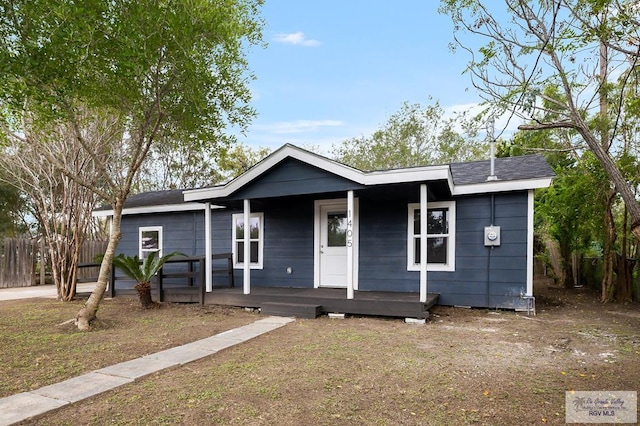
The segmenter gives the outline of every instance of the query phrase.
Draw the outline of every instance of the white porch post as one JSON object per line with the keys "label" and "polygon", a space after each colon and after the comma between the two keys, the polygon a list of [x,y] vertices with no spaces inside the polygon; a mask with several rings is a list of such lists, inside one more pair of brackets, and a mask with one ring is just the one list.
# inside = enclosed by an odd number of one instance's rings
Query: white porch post
{"label": "white porch post", "polygon": [[427,302],[427,232],[427,184],[421,184],[420,187],[420,302]]}
{"label": "white porch post", "polygon": [[353,233],[354,225],[354,194],[352,190],[349,190],[347,194],[347,225],[346,236],[347,258],[347,299],[354,299],[354,255],[353,251],[354,231]]}
{"label": "white porch post", "polygon": [[245,198],[244,203],[244,252],[243,285],[243,294],[250,294],[250,230],[250,200]]}
{"label": "white porch post", "polygon": [[204,217],[205,225],[204,223],[205,235],[205,270],[206,268],[205,279],[206,291],[211,293],[212,289],[212,252],[211,229],[211,205],[208,201],[205,205]]}
{"label": "white porch post", "polygon": [[533,292],[534,248],[534,190],[528,190],[528,201],[527,234],[527,269],[526,284],[527,288],[526,293],[529,296],[533,296]]}

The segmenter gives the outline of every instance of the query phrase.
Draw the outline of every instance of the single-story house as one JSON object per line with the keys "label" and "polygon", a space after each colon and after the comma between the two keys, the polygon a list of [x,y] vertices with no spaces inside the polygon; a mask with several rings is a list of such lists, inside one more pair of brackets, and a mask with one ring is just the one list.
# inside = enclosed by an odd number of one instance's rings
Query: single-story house
{"label": "single-story house", "polygon": [[[179,251],[192,256],[205,256],[207,271],[211,271],[211,256],[221,252],[232,252],[237,298],[271,291],[295,297],[303,289],[308,296],[331,288],[333,296],[346,302],[378,293],[378,305],[386,303],[384,298],[402,295],[424,304],[434,300],[443,305],[515,309],[531,309],[533,297],[534,231],[534,189],[549,187],[554,174],[543,157],[535,155],[472,162],[365,172],[291,145],[285,145],[238,177],[223,185],[187,190],[170,190],[133,195],[126,202],[122,220],[122,238],[117,252],[143,256],[148,251]],[[216,292],[216,278],[208,272],[205,277],[206,292]],[[108,217],[112,212],[106,206],[93,214]]]}

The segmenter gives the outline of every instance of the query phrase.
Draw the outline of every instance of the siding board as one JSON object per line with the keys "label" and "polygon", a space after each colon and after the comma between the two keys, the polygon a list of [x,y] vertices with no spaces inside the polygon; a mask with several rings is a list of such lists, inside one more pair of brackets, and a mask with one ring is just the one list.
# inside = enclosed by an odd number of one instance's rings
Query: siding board
{"label": "siding board", "polygon": [[[428,272],[428,291],[440,294],[440,303],[447,305],[518,307],[521,302],[520,293],[526,286],[527,192],[494,195],[494,224],[501,227],[501,246],[491,249],[484,246],[484,227],[490,225],[492,204],[490,195],[467,196],[456,198],[456,270],[451,272]],[[402,199],[399,193],[389,194],[387,200],[380,191],[373,198],[364,190],[355,192],[359,200],[359,290],[419,292],[419,272],[407,270],[407,222],[408,204],[415,201],[415,193]],[[264,213],[264,237],[263,270],[251,269],[252,286],[273,287],[313,288],[314,268],[314,196],[288,196],[276,198],[262,198],[251,211]],[[127,216],[123,217],[123,237],[118,251],[137,255],[138,245],[138,227],[143,226],[163,226],[165,252],[179,250],[191,255],[204,255],[204,212]],[[285,195],[289,193],[342,190],[353,187],[352,183],[291,159],[276,167],[233,196],[239,197],[268,197],[275,193]],[[212,210],[212,236],[214,253],[231,251],[231,214],[241,211],[234,209]],[[235,269],[234,276],[238,287],[242,285],[242,269]],[[224,278],[214,276],[214,283]],[[292,273],[287,275],[287,268],[292,268]]]}
{"label": "siding board", "polygon": [[330,173],[318,168],[294,159],[286,159],[253,181],[232,195],[231,199],[246,199],[291,196],[305,194],[316,194],[363,188],[361,185]]}

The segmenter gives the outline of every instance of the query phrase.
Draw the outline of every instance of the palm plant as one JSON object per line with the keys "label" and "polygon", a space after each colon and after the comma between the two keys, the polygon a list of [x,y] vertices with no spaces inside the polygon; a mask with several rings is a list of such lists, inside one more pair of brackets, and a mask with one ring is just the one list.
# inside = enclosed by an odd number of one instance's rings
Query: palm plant
{"label": "palm plant", "polygon": [[137,255],[133,256],[127,256],[120,254],[113,259],[113,266],[118,268],[128,277],[136,281],[135,289],[138,293],[139,299],[143,308],[148,308],[153,307],[156,303],[152,300],[151,291],[151,281],[154,275],[161,269],[165,262],[174,256],[183,254],[179,252],[173,252],[157,258],[157,252],[150,252],[148,256],[141,262]]}

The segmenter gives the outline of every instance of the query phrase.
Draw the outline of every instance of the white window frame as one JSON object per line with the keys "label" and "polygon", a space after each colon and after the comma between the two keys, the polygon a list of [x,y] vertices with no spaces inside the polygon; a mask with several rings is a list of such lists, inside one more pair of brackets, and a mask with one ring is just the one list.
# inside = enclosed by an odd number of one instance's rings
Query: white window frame
{"label": "white window frame", "polygon": [[[258,218],[260,230],[258,241],[258,263],[250,263],[250,269],[263,269],[263,257],[264,235],[265,231],[264,226],[264,214],[260,212],[250,212],[250,218]],[[234,269],[243,269],[244,265],[244,262],[238,262],[237,247],[237,242],[240,242],[244,240],[237,240],[235,230],[236,218],[244,219],[244,213],[237,213],[232,215],[231,234],[232,232],[231,239],[233,259]],[[250,241],[256,241],[254,238]]]}
{"label": "white window frame", "polygon": [[[427,259],[427,271],[455,271],[455,252],[456,230],[456,201],[442,201],[440,202],[429,202],[427,206],[427,210],[444,208],[448,208],[448,234],[428,234],[427,237],[443,237],[448,239],[447,246],[447,263],[443,264],[437,263],[430,263]],[[420,263],[413,263],[414,255],[414,239],[416,236],[413,231],[414,215],[415,210],[420,210],[420,203],[409,203],[408,208],[407,233],[407,271],[420,271]]]}
{"label": "white window frame", "polygon": [[[163,251],[163,226],[147,226],[145,227],[139,227],[139,251],[138,256],[140,259],[144,259],[144,253],[157,252],[161,258]],[[143,232],[158,232],[158,249],[144,249],[143,247],[142,238]]]}

